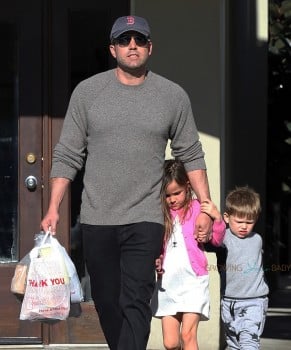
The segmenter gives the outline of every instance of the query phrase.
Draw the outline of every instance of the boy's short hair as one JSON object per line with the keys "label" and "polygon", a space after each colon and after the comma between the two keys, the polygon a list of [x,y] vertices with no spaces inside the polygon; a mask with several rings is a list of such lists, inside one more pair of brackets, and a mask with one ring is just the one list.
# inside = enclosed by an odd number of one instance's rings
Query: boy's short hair
{"label": "boy's short hair", "polygon": [[242,217],[246,217],[248,219],[253,220],[257,220],[261,210],[260,195],[251,188],[247,186],[242,187],[237,187],[233,190],[229,192],[226,198],[225,207],[225,213],[242,218]]}

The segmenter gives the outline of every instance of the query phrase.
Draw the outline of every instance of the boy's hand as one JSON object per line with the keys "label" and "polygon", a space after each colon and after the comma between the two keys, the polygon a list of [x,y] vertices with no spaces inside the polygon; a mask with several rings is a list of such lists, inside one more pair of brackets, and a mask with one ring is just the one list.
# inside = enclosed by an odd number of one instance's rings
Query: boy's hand
{"label": "boy's hand", "polygon": [[210,200],[206,200],[201,203],[200,208],[201,212],[202,212],[208,215],[214,220],[221,221],[222,219],[221,213],[219,211],[215,204]]}

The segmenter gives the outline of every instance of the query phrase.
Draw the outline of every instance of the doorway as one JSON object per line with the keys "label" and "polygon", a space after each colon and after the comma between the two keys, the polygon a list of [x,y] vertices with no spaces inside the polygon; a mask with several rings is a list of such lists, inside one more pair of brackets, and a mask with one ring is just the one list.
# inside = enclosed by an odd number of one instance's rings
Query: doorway
{"label": "doorway", "polygon": [[72,191],[64,199],[61,210],[61,218],[58,230],[58,239],[67,248],[75,263],[84,288],[85,300],[80,309],[67,320],[50,325],[38,322],[20,321],[19,316],[21,304],[9,290],[16,263],[33,248],[34,234],[39,232],[40,221],[47,209],[49,197],[49,176],[52,150],[58,139],[69,99],[72,91],[78,82],[94,74],[112,67],[112,63],[108,50],[110,29],[115,17],[129,13],[129,2],[124,0],[117,2],[111,1],[101,2],[93,0],[27,0],[8,0],[1,3],[0,22],[1,53],[0,60],[0,171],[0,270],[1,275],[0,294],[1,317],[0,322],[0,344],[80,344],[105,343],[104,339],[90,294],[90,285],[83,260],[80,234],[78,228],[79,197],[82,186],[82,173],[77,177],[72,186]]}

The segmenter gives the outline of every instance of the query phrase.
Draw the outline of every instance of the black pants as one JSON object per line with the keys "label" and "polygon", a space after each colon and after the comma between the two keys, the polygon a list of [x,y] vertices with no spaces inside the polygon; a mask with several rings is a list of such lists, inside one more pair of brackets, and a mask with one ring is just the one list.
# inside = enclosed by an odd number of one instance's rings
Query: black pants
{"label": "black pants", "polygon": [[90,276],[92,296],[106,340],[111,350],[145,350],[149,338],[151,318],[150,300],[155,286],[155,260],[160,254],[164,230],[163,226],[156,223],[143,222],[119,226],[96,226],[82,224],[84,253],[88,271]]}

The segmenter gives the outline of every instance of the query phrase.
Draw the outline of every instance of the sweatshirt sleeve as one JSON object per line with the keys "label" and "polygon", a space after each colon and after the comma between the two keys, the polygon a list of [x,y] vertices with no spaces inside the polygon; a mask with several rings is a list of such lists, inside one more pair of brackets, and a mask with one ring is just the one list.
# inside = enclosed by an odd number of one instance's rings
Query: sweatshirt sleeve
{"label": "sweatshirt sleeve", "polygon": [[212,237],[210,243],[214,245],[215,246],[220,246],[222,245],[225,234],[226,226],[224,220],[218,221],[215,220],[213,224],[212,235]]}
{"label": "sweatshirt sleeve", "polygon": [[173,152],[173,156],[179,158],[184,164],[187,172],[189,171],[201,169],[206,169],[206,166],[204,158],[204,153],[199,137],[195,121],[193,114],[190,100],[186,92],[181,88],[179,98],[179,102],[177,106],[176,117],[170,132],[171,143],[171,147]]}
{"label": "sweatshirt sleeve", "polygon": [[82,169],[86,153],[85,151],[87,143],[87,138],[86,131],[87,127],[86,122],[86,110],[79,91],[79,86],[74,91],[72,95],[64,121],[59,141],[54,148],[51,173],[50,177],[64,177],[73,180],[77,172]]}

